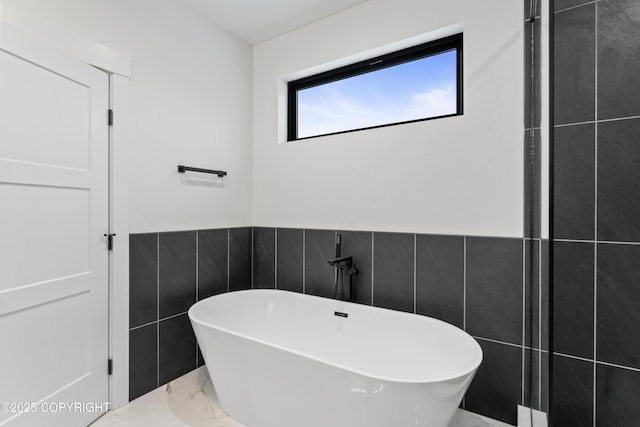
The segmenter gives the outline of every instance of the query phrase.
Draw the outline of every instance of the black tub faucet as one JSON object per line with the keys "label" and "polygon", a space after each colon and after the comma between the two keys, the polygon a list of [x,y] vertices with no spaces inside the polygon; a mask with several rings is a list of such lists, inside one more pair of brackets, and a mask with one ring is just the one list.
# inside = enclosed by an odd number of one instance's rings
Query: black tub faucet
{"label": "black tub faucet", "polygon": [[[335,258],[328,260],[329,265],[335,268],[334,298],[338,300],[338,284],[341,279],[342,283],[342,295],[341,299],[346,300],[353,301],[355,296],[354,280],[354,276],[358,274],[358,270],[354,264],[352,256],[341,256],[341,235],[337,232],[335,242]],[[348,297],[345,295],[343,274],[346,271],[349,276],[349,292]]]}

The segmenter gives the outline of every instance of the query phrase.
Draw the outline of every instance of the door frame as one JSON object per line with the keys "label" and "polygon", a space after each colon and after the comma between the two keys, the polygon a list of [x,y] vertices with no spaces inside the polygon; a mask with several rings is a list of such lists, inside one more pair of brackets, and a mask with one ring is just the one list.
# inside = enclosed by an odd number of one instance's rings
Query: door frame
{"label": "door frame", "polygon": [[129,204],[129,179],[128,130],[129,78],[114,74],[110,75],[110,103],[115,115],[110,134],[110,184],[110,233],[115,233],[113,249],[110,255],[109,300],[109,357],[113,362],[113,370],[109,380],[109,394],[113,409],[129,403],[129,236],[130,228],[129,219],[130,215]]}
{"label": "door frame", "polygon": [[0,0],[0,47],[11,38],[23,36],[37,39],[40,44],[109,73],[110,92],[109,101],[114,113],[114,120],[109,133],[109,223],[110,233],[115,233],[113,248],[109,258],[109,314],[108,325],[109,333],[108,358],[113,360],[113,371],[109,378],[109,398],[112,410],[129,403],[129,234],[130,230],[129,217],[129,170],[130,166],[128,149],[129,137],[129,90],[131,75],[131,60],[129,56],[64,29],[6,8]]}

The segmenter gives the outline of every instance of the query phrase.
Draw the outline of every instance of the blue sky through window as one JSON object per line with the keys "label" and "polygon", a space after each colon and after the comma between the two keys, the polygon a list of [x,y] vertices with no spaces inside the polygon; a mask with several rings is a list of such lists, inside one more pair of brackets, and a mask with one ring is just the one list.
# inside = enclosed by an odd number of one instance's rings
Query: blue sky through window
{"label": "blue sky through window", "polygon": [[302,138],[350,130],[452,114],[456,113],[457,88],[456,81],[456,50],[445,52],[360,75],[298,91],[298,138]]}

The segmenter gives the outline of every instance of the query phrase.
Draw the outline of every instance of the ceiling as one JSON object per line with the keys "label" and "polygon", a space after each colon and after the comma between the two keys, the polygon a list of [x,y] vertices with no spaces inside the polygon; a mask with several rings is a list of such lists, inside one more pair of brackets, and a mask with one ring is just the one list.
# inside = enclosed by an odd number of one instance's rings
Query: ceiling
{"label": "ceiling", "polygon": [[203,15],[214,24],[224,29],[250,44],[255,45],[287,33],[291,31],[345,10],[369,0],[179,0],[197,12]]}

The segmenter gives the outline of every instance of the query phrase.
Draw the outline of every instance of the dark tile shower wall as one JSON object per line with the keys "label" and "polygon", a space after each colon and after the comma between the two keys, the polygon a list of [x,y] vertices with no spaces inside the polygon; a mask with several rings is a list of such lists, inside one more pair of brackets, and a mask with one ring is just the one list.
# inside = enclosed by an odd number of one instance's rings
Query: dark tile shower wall
{"label": "dark tile shower wall", "polygon": [[611,427],[640,425],[640,341],[637,334],[640,329],[640,142],[640,58],[638,54],[640,31],[637,0],[556,0],[555,25],[555,162],[556,189],[554,197],[556,207],[555,228],[557,241],[554,252],[554,317],[554,370],[555,425]]}
{"label": "dark tile shower wall", "polygon": [[[284,289],[330,298],[334,296],[334,269],[326,262],[335,255],[335,234],[342,234],[342,256],[352,256],[360,272],[356,279],[355,299],[359,303],[435,317],[461,327],[478,339],[485,353],[484,361],[464,402],[465,409],[513,424],[517,422],[516,406],[523,403],[530,384],[522,366],[533,350],[528,344],[528,320],[524,315],[527,302],[524,297],[530,281],[525,279],[525,239],[431,235],[404,233],[322,230],[255,227],[253,269],[254,287],[259,283],[271,288]],[[296,287],[291,277],[300,278],[301,282]],[[536,391],[539,387],[537,372],[534,376]],[[539,350],[534,346],[535,358],[539,357]],[[537,241],[534,250],[540,249]]]}
{"label": "dark tile shower wall", "polygon": [[240,228],[140,234],[130,235],[130,379],[129,393],[132,400],[190,371],[203,364],[187,314],[188,308],[198,300],[231,290],[251,288],[251,239],[252,231],[250,227]]}

